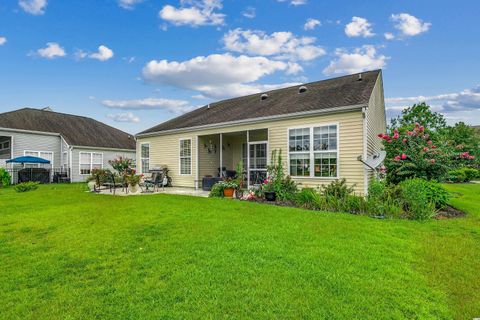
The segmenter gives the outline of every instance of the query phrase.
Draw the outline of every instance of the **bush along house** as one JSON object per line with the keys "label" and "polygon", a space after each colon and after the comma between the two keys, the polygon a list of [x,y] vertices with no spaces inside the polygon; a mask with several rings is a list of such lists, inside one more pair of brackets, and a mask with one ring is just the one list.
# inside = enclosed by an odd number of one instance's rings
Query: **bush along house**
{"label": "bush along house", "polygon": [[373,176],[373,170],[361,162],[380,151],[382,144],[377,134],[386,130],[386,123],[382,76],[381,70],[375,70],[226,100],[210,104],[153,127],[137,134],[137,168],[145,174],[152,167],[167,166],[174,186],[187,187],[199,187],[212,184],[210,180],[233,176],[238,163],[243,162],[249,186],[258,184],[266,178],[271,151],[281,152],[285,170],[302,187],[316,187],[344,177],[350,185],[354,185],[356,194],[366,194],[369,181]]}

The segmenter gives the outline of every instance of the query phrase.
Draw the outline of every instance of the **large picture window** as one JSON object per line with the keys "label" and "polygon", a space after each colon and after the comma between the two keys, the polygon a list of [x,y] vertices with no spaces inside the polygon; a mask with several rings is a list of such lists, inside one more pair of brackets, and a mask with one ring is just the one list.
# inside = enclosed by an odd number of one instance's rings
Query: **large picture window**
{"label": "large picture window", "polygon": [[334,124],[335,125],[316,126],[305,128],[293,129],[289,129],[289,170],[291,176],[306,177],[334,178],[338,176],[338,125]]}
{"label": "large picture window", "polygon": [[141,144],[141,170],[144,174],[149,172],[150,164],[150,144],[146,143],[145,144]]}
{"label": "large picture window", "polygon": [[79,160],[80,174],[83,175],[89,175],[93,169],[102,169],[103,167],[103,155],[102,153],[98,153],[80,152],[79,156]]}
{"label": "large picture window", "polygon": [[191,139],[181,139],[180,142],[180,150],[179,154],[180,160],[180,174],[183,175],[190,175],[192,172],[192,160]]}

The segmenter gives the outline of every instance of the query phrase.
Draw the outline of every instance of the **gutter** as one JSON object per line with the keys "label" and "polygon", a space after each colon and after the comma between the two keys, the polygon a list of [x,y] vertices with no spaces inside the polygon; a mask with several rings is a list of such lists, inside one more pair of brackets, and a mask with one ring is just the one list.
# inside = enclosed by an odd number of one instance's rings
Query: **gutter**
{"label": "gutter", "polygon": [[336,113],[346,112],[356,110],[360,110],[368,106],[364,104],[356,104],[358,105],[353,105],[330,108],[324,110],[320,110],[308,111],[278,115],[253,118],[239,120],[226,122],[182,128],[146,133],[142,133],[135,135],[136,139],[140,138],[147,137],[162,135],[166,135],[174,133],[179,133],[195,131],[203,129],[208,129],[229,127],[238,125],[243,124],[252,124],[264,122],[269,121],[275,121],[279,120],[301,118],[316,115]]}
{"label": "gutter", "polygon": [[99,150],[118,151],[132,152],[136,152],[136,149],[127,149],[117,148],[99,147],[83,146],[71,145],[73,146],[69,146],[73,149],[86,149]]}
{"label": "gutter", "polygon": [[30,130],[20,129],[8,128],[0,127],[0,130],[3,131],[9,131],[23,133],[28,133],[39,134],[55,136],[61,136],[61,134],[59,133],[47,132]]}

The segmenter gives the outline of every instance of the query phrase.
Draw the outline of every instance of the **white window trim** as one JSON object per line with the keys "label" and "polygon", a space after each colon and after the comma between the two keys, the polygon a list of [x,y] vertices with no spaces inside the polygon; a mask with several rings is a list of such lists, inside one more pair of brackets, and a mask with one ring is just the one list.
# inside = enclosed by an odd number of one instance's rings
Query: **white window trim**
{"label": "white window trim", "polygon": [[[11,145],[11,144],[10,140],[6,140],[8,141],[5,141],[1,143],[0,144],[0,151],[7,150],[9,150]],[[8,147],[4,147],[5,142],[6,143],[9,143],[9,146]]]}
{"label": "white window trim", "polygon": [[[50,164],[53,169],[54,165],[54,152],[52,151],[45,151],[29,150],[24,150],[24,156],[25,156],[27,152],[32,153],[37,153],[37,157],[40,157],[40,153],[48,153],[52,155],[52,162],[51,160]],[[38,167],[38,164],[37,165]]]}
{"label": "white window trim", "polygon": [[[178,157],[179,169],[179,175],[182,176],[191,176],[193,172],[192,168],[193,166],[192,152],[193,150],[192,138],[180,138],[179,140],[178,147],[179,145],[178,153],[179,159]],[[182,174],[181,161],[182,158],[180,155],[181,149],[181,143],[186,140],[190,140],[190,173],[188,174]],[[189,158],[187,157],[183,157],[184,158]]]}
{"label": "white window trim", "polygon": [[[139,164],[140,169],[140,173],[143,173],[143,161],[144,159],[148,159],[149,161],[149,168],[150,170],[150,165],[151,155],[150,157],[151,149],[151,143],[149,142],[144,142],[140,143],[140,148],[139,152],[140,158],[140,166]],[[145,146],[143,145],[148,145],[149,151],[149,157],[147,158],[143,158],[142,155],[142,146]]]}
{"label": "white window trim", "polygon": [[[91,172],[93,169],[93,154],[100,154],[102,157],[101,165],[101,169],[103,169],[104,155],[103,153],[97,152],[79,152],[78,162],[79,170],[79,175],[83,176],[87,176],[91,174]],[[81,155],[84,154],[90,154],[90,174],[82,174],[81,171],[81,164],[82,166],[81,159]]]}
{"label": "white window trim", "polygon": [[[290,175],[290,153],[297,154],[304,154],[308,153],[310,157],[310,176],[297,176],[291,175],[292,178],[297,179],[310,179],[331,180],[335,180],[340,178],[340,122],[330,122],[328,123],[320,123],[305,125],[301,125],[287,128],[287,169],[288,174]],[[319,127],[329,126],[332,125],[336,125],[337,141],[337,150],[328,150],[314,151],[314,128]],[[315,153],[337,153],[337,175],[334,177],[319,177],[315,176],[314,166]],[[310,151],[296,151],[290,152],[289,139],[289,134],[290,130],[295,129],[310,129]]]}

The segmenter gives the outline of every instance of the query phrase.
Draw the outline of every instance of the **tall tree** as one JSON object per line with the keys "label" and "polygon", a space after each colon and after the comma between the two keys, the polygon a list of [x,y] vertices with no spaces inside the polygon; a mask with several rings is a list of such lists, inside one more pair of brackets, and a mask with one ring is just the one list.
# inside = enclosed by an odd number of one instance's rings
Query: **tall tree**
{"label": "tall tree", "polygon": [[430,106],[423,102],[422,103],[414,105],[403,110],[400,116],[391,119],[391,123],[389,127],[390,130],[397,129],[401,132],[405,130],[404,128],[409,128],[413,127],[417,123],[424,127],[431,133],[438,132],[442,130],[447,127],[446,121],[443,115],[439,113],[432,112]]}

